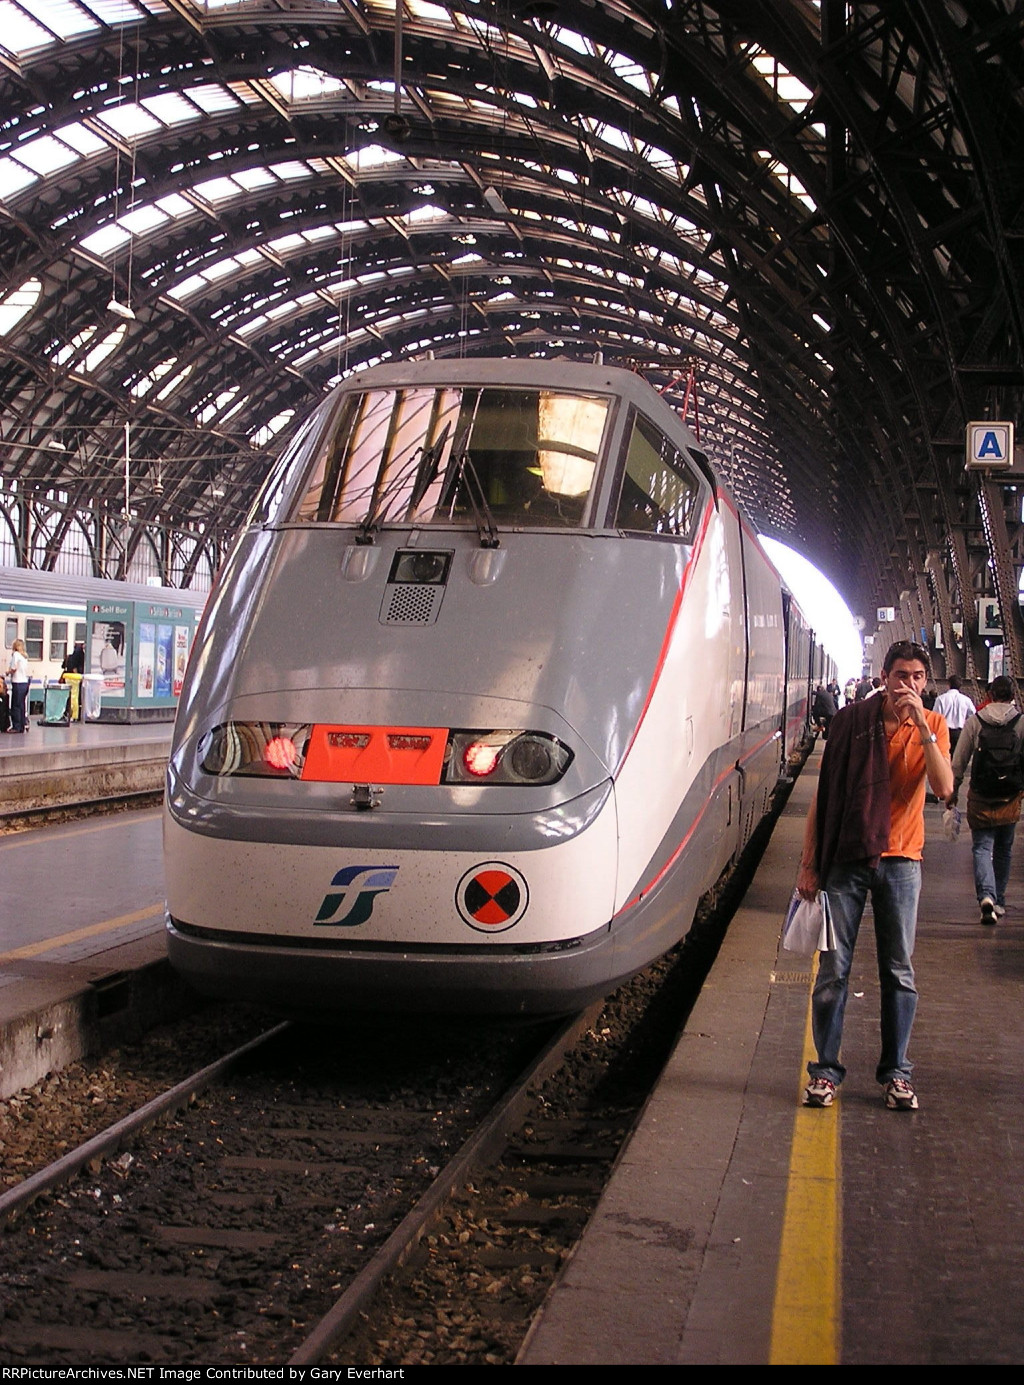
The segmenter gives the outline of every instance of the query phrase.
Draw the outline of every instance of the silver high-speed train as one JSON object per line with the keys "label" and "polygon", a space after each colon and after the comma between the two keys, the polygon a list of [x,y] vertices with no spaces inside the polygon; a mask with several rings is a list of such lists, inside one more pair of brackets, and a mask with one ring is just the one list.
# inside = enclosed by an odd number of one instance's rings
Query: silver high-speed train
{"label": "silver high-speed train", "polygon": [[470,360],[381,366],[353,376],[312,416],[268,482],[206,607],[180,702],[168,774],[164,829],[170,960],[200,989],[309,1015],[353,1007],[540,1013],[562,1012],[607,992],[686,934],[698,899],[751,836],[807,719],[810,682],[829,673],[812,633],[687,427],[642,378],[618,369],[550,361]]}

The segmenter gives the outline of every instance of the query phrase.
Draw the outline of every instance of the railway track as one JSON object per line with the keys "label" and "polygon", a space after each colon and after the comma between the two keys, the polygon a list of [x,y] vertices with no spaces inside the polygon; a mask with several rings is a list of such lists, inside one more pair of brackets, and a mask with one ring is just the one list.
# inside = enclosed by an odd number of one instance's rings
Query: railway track
{"label": "railway track", "polygon": [[0,1197],[0,1215],[6,1218],[0,1286],[0,1322],[7,1360],[70,1364],[317,1361],[343,1337],[386,1273],[395,1268],[450,1196],[522,1121],[529,1093],[585,1030],[592,1016],[557,1025],[524,1027],[377,1022],[324,1031],[285,1025],[207,1069]]}
{"label": "railway track", "polygon": [[48,804],[34,807],[0,806],[0,835],[15,833],[45,826],[98,816],[146,809],[161,806],[163,798],[163,786],[155,789],[148,789],[105,795],[101,798],[76,800],[65,803]]}

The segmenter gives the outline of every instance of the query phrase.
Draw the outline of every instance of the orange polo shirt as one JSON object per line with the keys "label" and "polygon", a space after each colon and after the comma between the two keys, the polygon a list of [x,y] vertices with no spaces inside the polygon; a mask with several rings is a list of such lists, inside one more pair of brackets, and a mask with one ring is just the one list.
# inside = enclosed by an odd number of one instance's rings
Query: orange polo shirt
{"label": "orange polo shirt", "polygon": [[[904,857],[915,860],[922,859],[925,837],[923,814],[926,788],[925,754],[920,731],[912,720],[899,724],[888,745],[891,803],[891,820],[889,845],[883,855]],[[949,732],[944,717],[926,709],[925,716],[930,730],[936,735],[938,747],[949,759]]]}

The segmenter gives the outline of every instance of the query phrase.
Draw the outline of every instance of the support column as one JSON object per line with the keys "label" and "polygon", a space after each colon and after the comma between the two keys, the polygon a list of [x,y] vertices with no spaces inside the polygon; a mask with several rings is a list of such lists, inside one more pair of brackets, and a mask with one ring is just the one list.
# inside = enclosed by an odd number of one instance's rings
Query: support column
{"label": "support column", "polygon": [[1024,679],[1024,627],[1017,598],[1018,590],[1017,575],[1012,556],[1006,524],[1003,492],[1000,484],[988,475],[979,476],[978,497],[983,527],[991,561],[991,569],[1002,622],[1005,662],[1009,675],[1018,682]]}
{"label": "support column", "polygon": [[941,630],[946,678],[955,673],[963,678],[965,674],[965,660],[963,652],[957,645],[954,633],[952,609],[941,553],[935,548],[927,553],[925,562],[927,575],[930,579]]}

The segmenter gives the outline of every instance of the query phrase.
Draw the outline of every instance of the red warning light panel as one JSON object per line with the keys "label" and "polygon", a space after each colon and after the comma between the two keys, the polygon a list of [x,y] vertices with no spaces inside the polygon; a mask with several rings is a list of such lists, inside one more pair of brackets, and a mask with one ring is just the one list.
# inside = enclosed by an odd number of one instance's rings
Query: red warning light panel
{"label": "red warning light panel", "polygon": [[303,781],[421,785],[438,785],[440,780],[448,734],[447,728],[426,728],[317,725],[313,727],[302,775]]}

